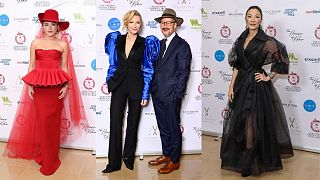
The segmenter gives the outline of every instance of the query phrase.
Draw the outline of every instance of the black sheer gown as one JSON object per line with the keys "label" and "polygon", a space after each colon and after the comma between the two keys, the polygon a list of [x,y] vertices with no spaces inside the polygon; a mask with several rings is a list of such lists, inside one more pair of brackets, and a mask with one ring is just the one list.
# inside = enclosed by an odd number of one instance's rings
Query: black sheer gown
{"label": "black sheer gown", "polygon": [[293,157],[293,151],[286,119],[280,98],[271,81],[266,81],[256,82],[254,72],[266,73],[261,66],[272,63],[271,68],[271,72],[275,72],[281,74],[288,74],[289,61],[285,46],[274,38],[267,36],[261,29],[251,41],[244,50],[243,45],[249,30],[245,30],[234,44],[229,54],[229,64],[238,71],[234,86],[234,100],[228,104],[229,113],[224,120],[223,135],[222,139],[220,156],[222,161],[221,168],[235,171],[243,173],[246,170],[255,175],[261,174],[262,172],[282,169],[282,165],[281,158]]}

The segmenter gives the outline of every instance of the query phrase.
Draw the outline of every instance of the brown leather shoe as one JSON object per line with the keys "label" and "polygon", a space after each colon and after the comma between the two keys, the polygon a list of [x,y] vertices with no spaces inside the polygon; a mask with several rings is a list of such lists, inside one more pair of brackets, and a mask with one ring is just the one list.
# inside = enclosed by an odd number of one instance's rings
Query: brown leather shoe
{"label": "brown leather shoe", "polygon": [[180,164],[179,162],[175,163],[174,163],[171,161],[168,163],[163,167],[158,170],[158,173],[161,174],[168,174],[174,171],[174,170],[178,170],[180,165]]}
{"label": "brown leather shoe", "polygon": [[149,161],[148,164],[151,165],[159,165],[165,163],[170,162],[170,157],[161,156],[157,158]]}

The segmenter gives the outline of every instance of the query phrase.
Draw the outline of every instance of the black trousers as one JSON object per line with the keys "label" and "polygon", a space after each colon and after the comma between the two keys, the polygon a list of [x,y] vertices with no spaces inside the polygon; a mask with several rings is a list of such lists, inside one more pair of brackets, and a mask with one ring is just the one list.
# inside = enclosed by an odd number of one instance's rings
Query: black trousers
{"label": "black trousers", "polygon": [[128,84],[126,80],[124,80],[119,87],[115,89],[112,93],[110,111],[110,130],[109,149],[108,153],[109,165],[114,168],[118,168],[121,167],[122,149],[123,120],[127,102],[128,100],[128,106],[127,125],[123,157],[127,159],[133,163],[136,149],[137,141],[137,135],[142,107],[141,106],[141,99],[131,99],[129,93],[128,88]]}

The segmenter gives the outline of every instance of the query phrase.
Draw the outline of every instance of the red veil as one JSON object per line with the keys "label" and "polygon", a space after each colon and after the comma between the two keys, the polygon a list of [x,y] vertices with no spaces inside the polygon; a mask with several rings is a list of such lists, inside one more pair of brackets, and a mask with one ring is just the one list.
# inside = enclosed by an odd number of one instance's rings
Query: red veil
{"label": "red veil", "polygon": [[[34,159],[38,155],[39,149],[39,145],[38,124],[35,111],[34,102],[29,98],[27,90],[28,86],[25,82],[22,92],[11,131],[6,148],[3,155],[6,156],[15,158]],[[65,31],[61,31],[58,36],[58,38],[65,41],[68,45],[68,74],[72,78],[68,83],[68,91],[67,95],[64,99],[64,107],[62,111],[61,120],[60,135],[60,144],[65,143],[69,133],[72,128],[78,128],[82,125],[86,125],[87,120],[78,84],[76,74],[74,68],[72,54],[68,37],[68,35]],[[43,33],[40,27],[40,29],[36,37],[37,38],[43,38]]]}

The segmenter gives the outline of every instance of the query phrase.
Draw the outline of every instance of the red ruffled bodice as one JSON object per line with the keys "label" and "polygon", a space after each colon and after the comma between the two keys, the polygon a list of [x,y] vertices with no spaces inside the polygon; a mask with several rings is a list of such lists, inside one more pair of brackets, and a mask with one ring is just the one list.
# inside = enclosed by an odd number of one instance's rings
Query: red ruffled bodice
{"label": "red ruffled bodice", "polygon": [[36,60],[35,69],[30,72],[25,76],[22,78],[25,83],[35,86],[55,86],[63,84],[71,80],[71,77],[65,72],[61,69],[61,53],[59,50],[53,49],[46,50],[42,49],[36,49],[35,52],[35,58]]}

